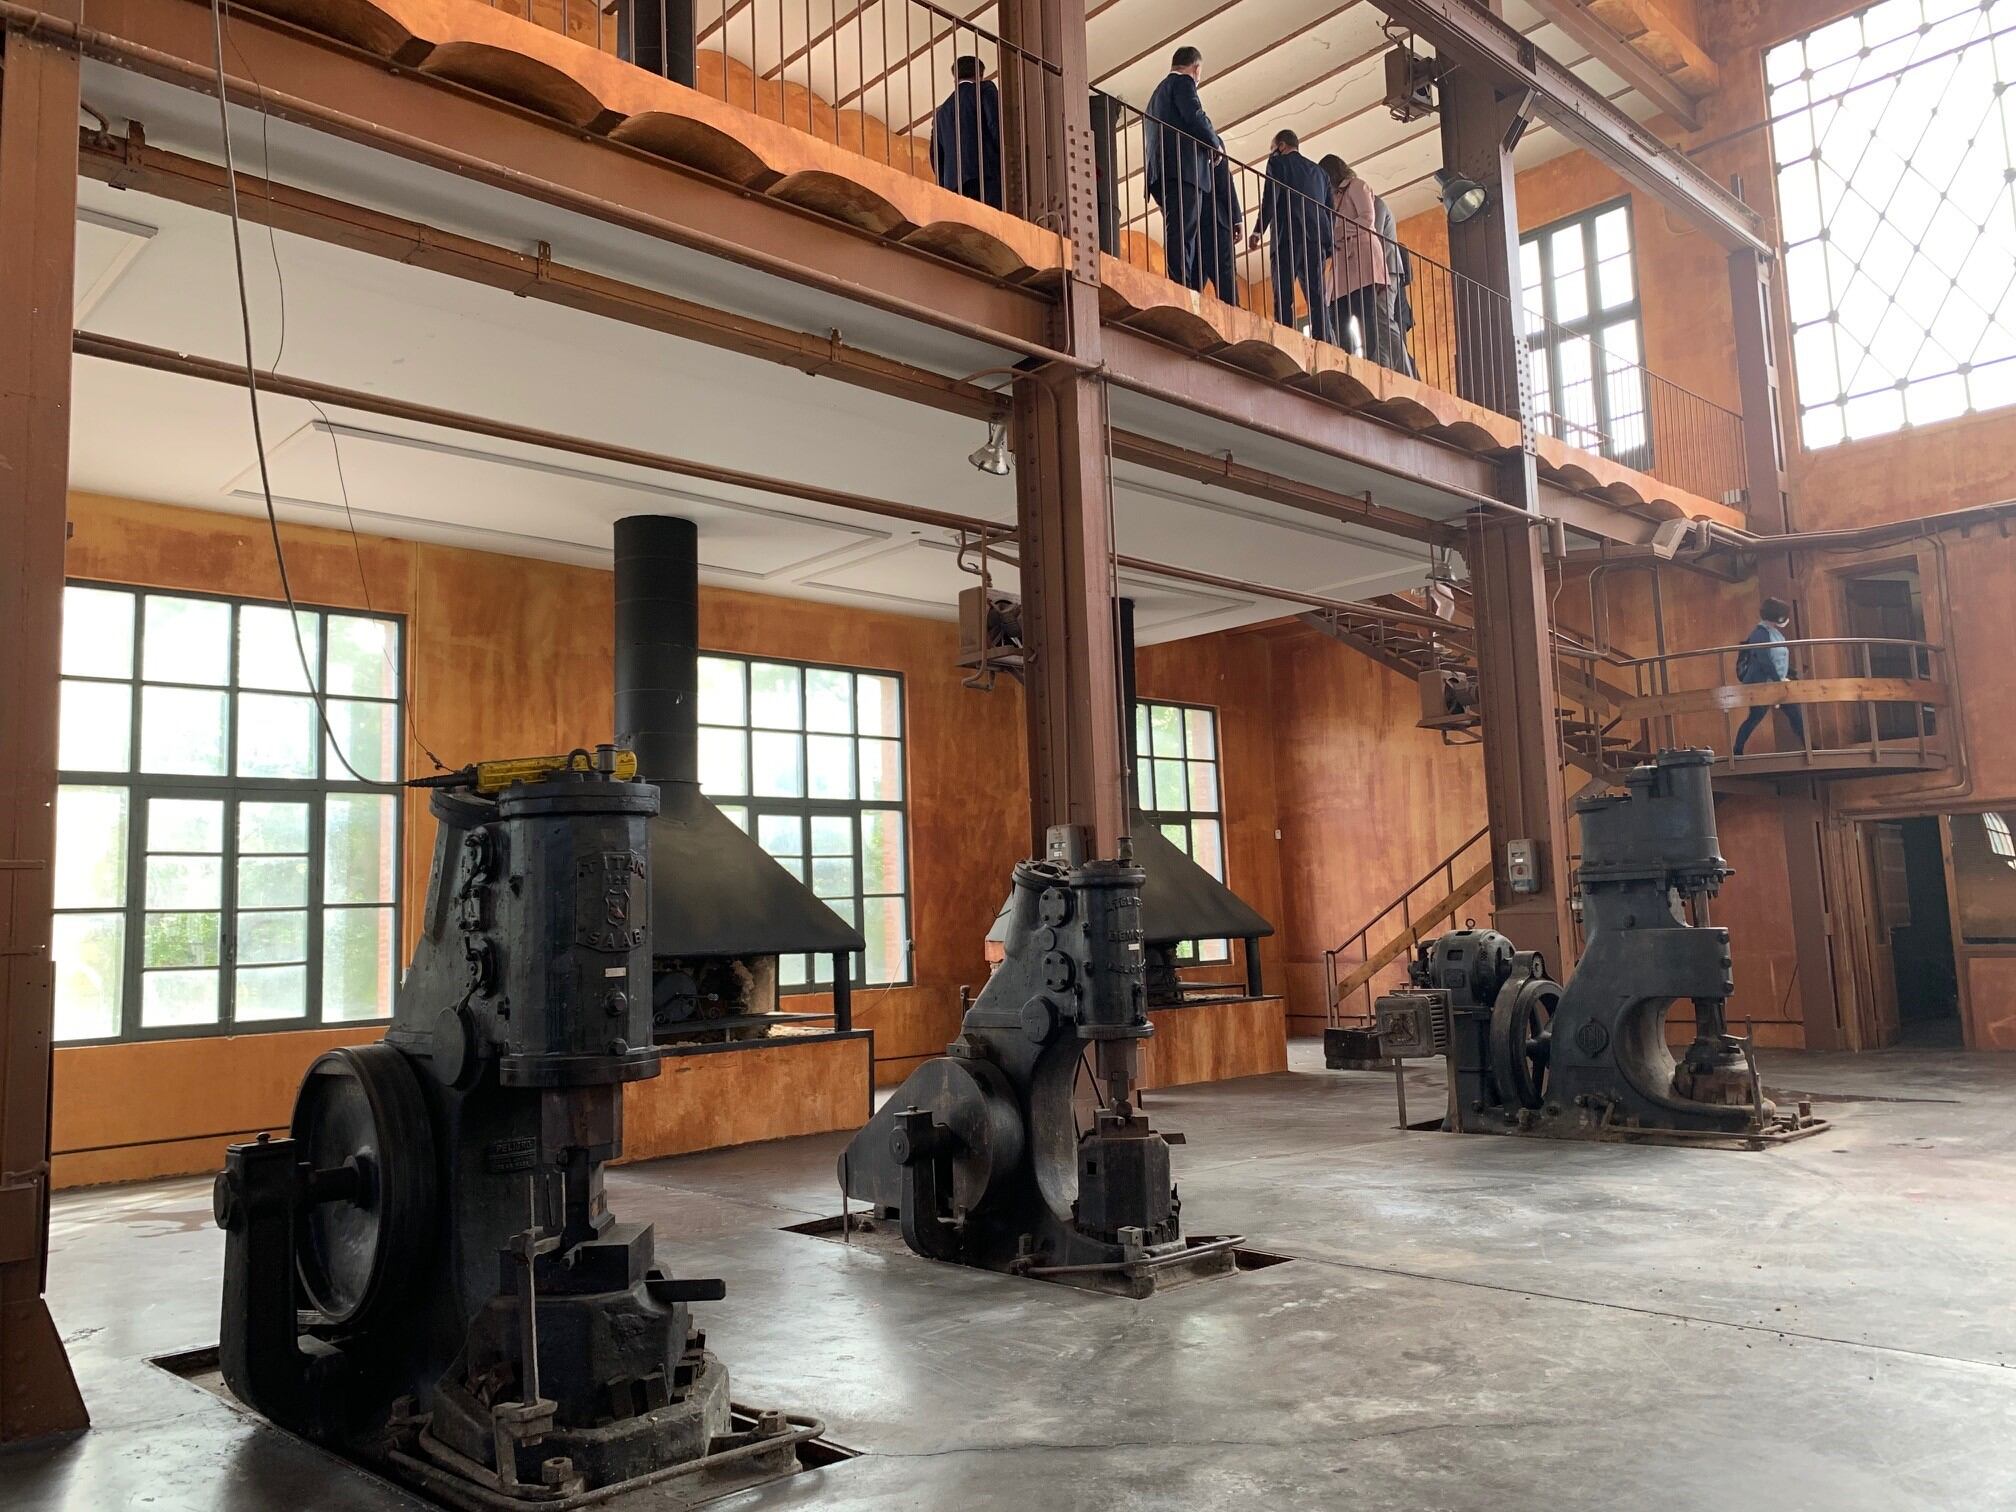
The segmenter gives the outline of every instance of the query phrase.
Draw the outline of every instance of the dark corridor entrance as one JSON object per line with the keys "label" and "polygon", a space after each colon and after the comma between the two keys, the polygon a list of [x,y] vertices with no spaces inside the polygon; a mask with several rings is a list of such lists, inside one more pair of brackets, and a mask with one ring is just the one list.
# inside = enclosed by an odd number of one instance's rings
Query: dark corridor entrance
{"label": "dark corridor entrance", "polygon": [[1900,1046],[1958,1048],[1963,1044],[1949,901],[1939,821],[1935,816],[1877,822],[1869,826],[1880,938],[1887,942],[1896,1003],[1897,1031],[1894,1043]]}

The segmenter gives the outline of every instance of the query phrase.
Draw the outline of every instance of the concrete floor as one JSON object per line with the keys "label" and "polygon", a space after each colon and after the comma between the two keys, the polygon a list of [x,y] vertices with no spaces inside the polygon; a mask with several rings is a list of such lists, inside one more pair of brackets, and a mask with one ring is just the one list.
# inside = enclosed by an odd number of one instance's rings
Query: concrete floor
{"label": "concrete floor", "polygon": [[[682,1274],[727,1276],[729,1300],[705,1308],[705,1326],[746,1401],[811,1409],[861,1458],[719,1504],[722,1508],[965,1509],[1355,1508],[1445,1512],[1770,1508],[1777,1512],[2016,1506],[2016,1061],[1939,1052],[1768,1059],[1767,1083],[1821,1094],[1832,1132],[1764,1154],[1558,1144],[1394,1132],[1389,1077],[1323,1072],[1314,1046],[1297,1044],[1290,1074],[1152,1096],[1157,1125],[1191,1136],[1176,1154],[1187,1224],[1297,1257],[1292,1263],[1135,1302],[847,1248],[780,1229],[837,1210],[832,1136],[631,1167],[610,1180],[618,1211],[656,1220],[661,1254]],[[144,1358],[215,1341],[221,1237],[210,1223],[207,1180],[63,1195],[55,1214],[52,1298],[98,1426],[78,1441],[0,1458],[0,1509],[332,1512],[420,1506],[397,1491],[247,1418]],[[1439,1079],[1422,1069],[1409,1077],[1416,1117],[1435,1106]]]}

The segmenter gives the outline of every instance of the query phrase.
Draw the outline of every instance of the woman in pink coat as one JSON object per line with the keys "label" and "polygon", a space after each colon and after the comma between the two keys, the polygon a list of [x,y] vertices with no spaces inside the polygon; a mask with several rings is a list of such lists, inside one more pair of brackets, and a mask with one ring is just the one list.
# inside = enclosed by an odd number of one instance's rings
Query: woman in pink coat
{"label": "woman in pink coat", "polygon": [[[1376,212],[1371,188],[1339,156],[1326,155],[1319,164],[1332,184],[1332,204],[1336,216],[1335,245],[1326,282],[1332,298],[1330,330],[1356,354],[1365,355],[1372,350],[1381,291],[1391,282],[1385,244],[1374,231]],[[1355,318],[1355,330],[1347,323]]]}

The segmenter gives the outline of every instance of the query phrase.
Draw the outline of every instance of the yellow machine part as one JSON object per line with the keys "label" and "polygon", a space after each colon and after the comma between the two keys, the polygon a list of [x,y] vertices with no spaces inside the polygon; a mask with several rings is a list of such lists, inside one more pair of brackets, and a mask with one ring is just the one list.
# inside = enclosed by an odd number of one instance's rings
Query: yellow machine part
{"label": "yellow machine part", "polygon": [[[514,783],[533,783],[567,770],[598,770],[595,754],[583,750],[577,750],[567,754],[504,759],[475,763],[475,791],[492,797]],[[613,776],[621,780],[635,779],[638,767],[635,751],[619,749],[614,752]]]}

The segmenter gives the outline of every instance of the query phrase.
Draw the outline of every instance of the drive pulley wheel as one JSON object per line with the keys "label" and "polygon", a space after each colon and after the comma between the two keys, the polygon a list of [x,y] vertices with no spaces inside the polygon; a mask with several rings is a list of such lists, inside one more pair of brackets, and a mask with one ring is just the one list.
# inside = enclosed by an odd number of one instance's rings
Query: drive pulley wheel
{"label": "drive pulley wheel", "polygon": [[1559,985],[1540,976],[1507,982],[1495,1001],[1490,1024],[1490,1045],[1493,1073],[1506,1104],[1538,1109],[1544,1105],[1551,1057],[1552,1023],[1563,991]]}
{"label": "drive pulley wheel", "polygon": [[425,1099],[411,1062],[396,1048],[383,1042],[327,1051],[310,1066],[298,1093],[290,1129],[308,1169],[297,1231],[296,1270],[307,1301],[330,1324],[360,1326],[387,1298],[406,1289],[431,1248],[438,1198],[435,1144]]}

